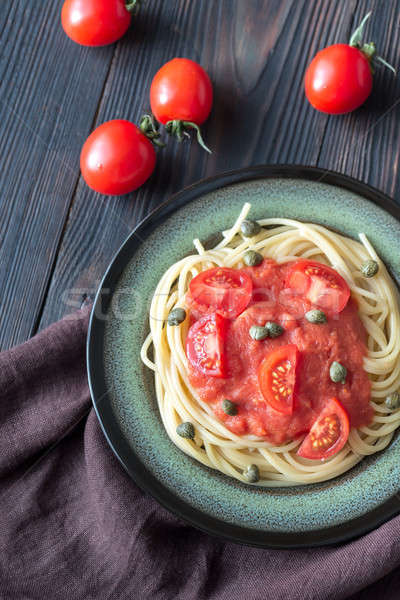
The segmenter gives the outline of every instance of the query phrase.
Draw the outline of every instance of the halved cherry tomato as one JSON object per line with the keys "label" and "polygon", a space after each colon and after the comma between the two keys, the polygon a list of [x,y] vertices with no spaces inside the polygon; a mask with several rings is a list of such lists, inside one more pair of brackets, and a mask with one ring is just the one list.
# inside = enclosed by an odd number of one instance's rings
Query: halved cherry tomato
{"label": "halved cherry tomato", "polygon": [[342,404],[336,398],[332,398],[323,409],[312,426],[310,431],[302,443],[297,453],[300,457],[311,459],[325,459],[339,452],[344,446],[348,438],[350,430],[350,426],[348,414]]}
{"label": "halved cherry tomato", "polygon": [[301,259],[294,263],[289,272],[286,283],[289,288],[304,296],[313,304],[331,313],[338,313],[342,311],[348,302],[350,295],[350,288],[344,279],[332,268],[316,261],[312,261]]}
{"label": "halved cherry tomato", "polygon": [[295,344],[290,344],[278,348],[269,353],[264,359],[261,364],[258,371],[258,378],[261,391],[265,399],[271,407],[280,412],[289,415],[293,413],[294,396],[296,380],[296,371],[300,354]]}
{"label": "halved cherry tomato", "polygon": [[187,302],[190,307],[202,314],[218,311],[223,316],[227,318],[235,318],[246,308],[250,301],[252,292],[252,280],[247,274],[240,270],[227,268],[218,267],[204,271],[191,280],[187,297]]}
{"label": "halved cherry tomato", "polygon": [[65,0],[62,10],[61,17],[62,26],[66,34],[74,41],[81,45],[88,46],[101,46],[113,43],[125,34],[131,22],[131,14],[127,7],[128,3],[123,0]]}
{"label": "halved cherry tomato", "polygon": [[81,151],[80,163],[82,175],[88,186],[100,193],[110,195],[121,195],[129,193],[141,186],[150,176],[154,169],[156,161],[156,154],[152,144],[136,125],[126,120],[111,120],[101,125],[94,130],[87,139]]}
{"label": "halved cherry tomato", "polygon": [[205,374],[214,377],[224,377],[226,370],[224,346],[227,328],[227,320],[218,313],[214,313],[204,317],[195,323],[189,330],[186,342],[186,350],[187,358],[194,367]]}

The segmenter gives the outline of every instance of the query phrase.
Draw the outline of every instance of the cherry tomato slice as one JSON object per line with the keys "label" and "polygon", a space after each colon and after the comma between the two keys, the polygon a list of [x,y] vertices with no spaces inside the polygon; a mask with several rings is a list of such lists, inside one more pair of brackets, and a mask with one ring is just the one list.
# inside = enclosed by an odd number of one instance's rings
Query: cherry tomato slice
{"label": "cherry tomato slice", "polygon": [[321,263],[307,260],[300,260],[295,262],[290,271],[286,283],[289,288],[304,296],[313,304],[331,313],[337,314],[343,310],[349,300],[350,294],[350,288],[344,279],[332,268]]}
{"label": "cherry tomato slice", "polygon": [[224,344],[226,336],[227,326],[227,320],[218,313],[214,313],[204,317],[195,323],[189,330],[186,342],[186,355],[192,366],[204,374],[214,377],[225,377],[226,365],[224,350]]}
{"label": "cherry tomato slice", "polygon": [[300,354],[295,344],[290,344],[278,348],[269,353],[262,361],[258,371],[258,378],[261,391],[265,399],[271,407],[280,412],[289,415],[293,413],[294,395],[296,380],[296,371]]}
{"label": "cherry tomato slice", "polygon": [[297,452],[300,457],[311,459],[325,459],[339,452],[344,446],[348,438],[350,430],[350,426],[348,414],[342,404],[336,398],[332,398],[323,409],[312,426],[310,431],[305,438]]}
{"label": "cherry tomato slice", "polygon": [[62,9],[61,18],[62,26],[66,34],[75,42],[81,45],[94,47],[111,44],[123,36],[129,27],[131,22],[131,13],[127,10],[125,0],[65,0]]}
{"label": "cherry tomato slice", "polygon": [[252,293],[252,280],[245,272],[234,269],[218,267],[204,271],[191,280],[189,287],[189,291],[187,297],[187,302],[189,306],[197,311],[201,314],[218,311],[223,316],[227,318],[235,318],[246,308],[250,301]]}

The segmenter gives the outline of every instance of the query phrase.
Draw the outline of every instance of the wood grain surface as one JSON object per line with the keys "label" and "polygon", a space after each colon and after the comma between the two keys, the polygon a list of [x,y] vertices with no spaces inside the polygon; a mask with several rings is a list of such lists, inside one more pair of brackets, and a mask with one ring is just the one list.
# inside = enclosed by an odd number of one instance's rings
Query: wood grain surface
{"label": "wood grain surface", "polygon": [[[25,340],[35,332],[79,306],[83,294],[93,294],[111,258],[128,234],[149,211],[181,188],[204,177],[240,167],[264,163],[291,163],[317,165],[352,175],[398,197],[400,80],[381,68],[376,73],[373,93],[365,106],[349,116],[331,117],[315,112],[304,98],[303,79],[306,67],[317,50],[331,43],[347,41],[353,28],[371,8],[374,12],[366,33],[385,58],[400,68],[400,0],[168,0],[147,0],[127,35],[114,46],[94,49],[83,48],[70,41],[62,31],[59,18],[62,2],[57,0],[2,0],[0,7],[0,278],[1,289],[0,344],[3,349]],[[214,151],[210,157],[195,144],[172,142],[159,152],[155,174],[139,191],[121,198],[103,197],[88,189],[79,174],[79,153],[86,136],[96,125],[113,118],[126,118],[137,122],[143,111],[148,110],[150,80],[161,65],[175,56],[184,56],[202,63],[214,83],[215,99],[213,112],[204,129],[205,139]]]}

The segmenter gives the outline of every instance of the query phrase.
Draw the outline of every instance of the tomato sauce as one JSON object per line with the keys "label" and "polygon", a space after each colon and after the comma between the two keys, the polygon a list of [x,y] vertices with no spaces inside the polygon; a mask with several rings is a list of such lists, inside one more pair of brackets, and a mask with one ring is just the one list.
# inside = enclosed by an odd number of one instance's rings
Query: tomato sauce
{"label": "tomato sauce", "polygon": [[[370,403],[370,381],[363,367],[363,359],[367,352],[366,343],[366,332],[359,317],[357,303],[352,298],[340,313],[328,316],[327,323],[321,324],[310,323],[305,317],[305,313],[315,307],[304,297],[285,287],[288,271],[293,263],[278,264],[266,258],[258,267],[250,267],[241,269],[251,277],[253,284],[253,295],[248,307],[237,317],[229,321],[225,342],[226,377],[220,378],[205,375],[189,362],[189,379],[201,398],[212,406],[214,413],[233,432],[239,435],[252,434],[259,436],[272,443],[279,444],[293,439],[307,432],[330,398],[336,397],[347,410],[352,428],[369,424],[374,413]],[[296,375],[296,389],[293,413],[288,415],[277,411],[266,402],[260,390],[258,378],[258,369],[264,357],[271,351],[287,344],[295,344],[301,354]],[[252,325],[264,325],[268,321],[274,321],[284,327],[284,333],[277,338],[258,341],[251,338],[248,331]],[[347,376],[344,384],[332,382],[329,374],[330,364],[336,360],[347,367]],[[238,405],[238,415],[228,416],[222,409],[222,399],[229,399]],[[190,316],[194,322],[199,316],[193,310]]]}

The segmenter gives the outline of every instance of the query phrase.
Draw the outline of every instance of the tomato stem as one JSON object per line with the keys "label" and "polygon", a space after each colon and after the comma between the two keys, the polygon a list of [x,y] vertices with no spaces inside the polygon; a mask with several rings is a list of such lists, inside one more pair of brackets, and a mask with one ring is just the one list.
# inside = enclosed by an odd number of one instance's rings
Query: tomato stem
{"label": "tomato stem", "polygon": [[366,57],[371,61],[372,57],[376,54],[376,46],[374,42],[370,42],[362,45],[360,49]]}
{"label": "tomato stem", "polygon": [[363,19],[359,26],[356,29],[353,33],[350,38],[349,45],[351,46],[360,48],[362,42],[362,38],[364,31],[365,25],[367,21],[370,17],[372,13],[373,12],[369,12]]}
{"label": "tomato stem", "polygon": [[370,11],[363,19],[359,26],[356,29],[351,36],[350,40],[349,45],[358,49],[364,54],[370,63],[372,74],[374,70],[373,66],[378,62],[382,64],[391,70],[396,75],[396,69],[381,57],[376,54],[376,47],[374,42],[364,43],[362,41],[365,25],[367,21],[370,17],[372,13]]}
{"label": "tomato stem", "polygon": [[155,145],[159,147],[165,147],[165,144],[158,139],[160,136],[158,122],[157,124],[152,114],[144,114],[141,118],[139,122],[139,128],[144,135]]}
{"label": "tomato stem", "polygon": [[187,129],[194,129],[196,133],[197,140],[200,146],[206,151],[211,154],[211,150],[207,147],[202,137],[200,128],[196,123],[188,121],[176,120],[171,120],[166,123],[165,128],[168,134],[177,138],[180,143],[185,136],[191,138],[186,130]]}
{"label": "tomato stem", "polygon": [[189,137],[188,133],[184,131],[183,126],[183,121],[179,120],[173,120],[166,123],[165,128],[168,134],[177,138],[180,143],[183,139],[183,136]]}
{"label": "tomato stem", "polygon": [[129,0],[125,5],[128,12],[129,12],[133,14],[137,14],[140,8],[140,1],[142,0]]}
{"label": "tomato stem", "polygon": [[394,74],[395,75],[397,74],[396,69],[390,64],[386,61],[380,56],[379,55],[375,55],[373,58],[374,63],[375,62],[379,62],[391,70]]}

